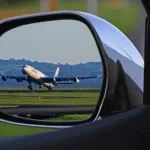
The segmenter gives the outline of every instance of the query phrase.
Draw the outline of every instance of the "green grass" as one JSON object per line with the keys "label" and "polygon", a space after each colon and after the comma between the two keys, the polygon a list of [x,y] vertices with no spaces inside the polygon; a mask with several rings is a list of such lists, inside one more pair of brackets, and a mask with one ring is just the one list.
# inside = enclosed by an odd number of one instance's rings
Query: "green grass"
{"label": "green grass", "polygon": [[[108,2],[108,1],[103,0],[103,1],[101,0],[101,2],[98,6],[98,8],[97,15],[105,19],[116,26],[117,27],[122,31],[125,33],[127,33],[131,32],[134,28],[137,22],[138,17],[139,13],[139,9],[138,5],[134,2],[126,3],[122,6],[116,6],[116,4]],[[62,0],[59,6],[61,10],[67,10],[65,9],[72,10],[83,11],[87,11],[87,0],[76,0],[72,1],[68,0]]]}
{"label": "green grass", "polygon": [[75,114],[73,115],[66,115],[58,117],[48,119],[50,120],[57,121],[66,121],[64,122],[69,121],[78,121],[85,120],[91,117],[91,115],[87,114]]}
{"label": "green grass", "polygon": [[26,9],[36,11],[40,11],[40,5],[39,0],[32,0],[27,2],[23,1],[19,2],[21,3],[15,4],[13,5],[12,3],[11,5],[6,3],[5,3],[2,5],[0,7],[1,10],[28,10]]}
{"label": "green grass", "polygon": [[81,11],[85,11],[83,12],[87,11],[87,3],[86,5],[87,0],[61,0],[61,2],[59,4],[59,9],[62,10],[70,10]]}
{"label": "green grass", "polygon": [[[18,136],[29,135],[41,133],[48,132],[50,132],[58,130],[59,129],[45,128],[32,127],[22,126],[14,125],[6,123],[0,122],[0,138],[13,137]],[[50,118],[49,120],[58,121],[73,121],[84,120],[90,117],[91,116],[87,114],[81,115],[77,114],[75,115],[66,115],[59,117],[54,118]]]}
{"label": "green grass", "polygon": [[136,3],[132,2],[129,4],[130,3],[123,4],[125,5],[120,8],[118,8],[114,6],[110,3],[103,3],[103,5],[101,5],[99,11],[98,10],[98,15],[105,19],[116,26],[117,27],[122,31],[125,33],[128,33],[132,31],[136,25],[137,24],[137,20],[139,15],[139,8]]}
{"label": "green grass", "polygon": [[[137,4],[133,2],[127,3],[119,7],[120,6],[116,6],[116,4],[103,0],[101,0],[101,2],[98,6],[98,10],[97,15],[107,20],[116,26],[123,31],[123,32],[128,33],[133,30],[137,22],[138,17],[139,13],[139,8]],[[33,0],[29,2],[24,4],[12,5],[6,5],[0,6],[0,18],[4,18],[10,16],[20,15],[25,14],[37,12],[40,12],[40,9],[39,0]],[[87,11],[87,0],[61,0],[59,4],[59,10],[68,10]]]}
{"label": "green grass", "polygon": [[[14,125],[2,122],[0,122],[0,138],[14,137],[19,136],[29,135],[41,133],[48,132],[50,132],[58,130],[59,129],[46,128],[30,127],[24,126]],[[81,115],[77,114],[75,115],[66,115],[59,117],[54,118],[50,118],[49,120],[56,121],[73,121],[84,120],[90,117],[91,116],[87,114]]]}
{"label": "green grass", "polygon": [[[6,93],[0,93],[0,108],[13,107],[17,107],[17,105],[22,104],[46,104],[44,105],[51,104],[61,104],[66,105],[64,104],[70,105],[68,104],[75,105],[82,105],[82,104],[86,105],[91,104],[95,104],[97,103],[97,99],[99,96],[99,92],[72,92],[68,93],[57,92],[37,93],[33,94],[29,92],[30,93],[10,93],[12,94]],[[1,122],[0,123],[0,137],[9,137],[16,136],[34,134],[49,131],[54,131],[54,129],[44,128],[29,127],[14,125],[9,124]],[[77,114],[73,115],[65,115],[63,116],[50,119],[47,120],[51,121],[49,120],[62,121],[71,121],[84,120],[88,118],[89,118],[89,114],[85,114],[79,115],[80,114]],[[16,88],[5,88],[8,90],[12,89],[16,90]],[[41,99],[39,101],[39,97],[40,95]],[[72,97],[73,98],[68,98],[68,97]]]}
{"label": "green grass", "polygon": [[21,93],[0,93],[0,105],[4,105],[5,107],[8,105],[15,105],[32,104],[47,104],[54,105],[52,104],[70,105],[96,105],[97,102],[99,97],[99,92],[56,92],[38,93],[25,93],[19,92]]}
{"label": "green grass", "polygon": [[[71,92],[50,92],[42,93],[38,92],[36,93],[26,92],[28,93],[22,92],[14,92],[14,91],[19,90],[18,88],[5,88],[6,92],[8,90],[12,91],[14,93],[0,92],[0,109],[3,111],[5,111],[5,109],[13,108],[17,107],[21,105],[62,105],[95,105],[95,107],[99,98],[100,92],[90,92],[92,91],[87,92],[83,91],[79,92],[75,91]],[[70,115],[53,118],[51,120],[65,120],[66,117],[66,122],[69,118],[71,122],[73,119],[74,121],[79,120],[81,120],[89,118],[90,115],[89,114],[79,115],[75,114],[77,115]],[[1,88],[1,90],[5,90],[3,89]],[[24,89],[23,87],[22,89]],[[47,119],[49,120],[51,119]]]}
{"label": "green grass", "polygon": [[40,133],[54,131],[57,129],[43,128],[33,127],[29,127],[23,126],[13,125],[6,123],[0,122],[0,138],[12,137],[19,136],[28,135]]}

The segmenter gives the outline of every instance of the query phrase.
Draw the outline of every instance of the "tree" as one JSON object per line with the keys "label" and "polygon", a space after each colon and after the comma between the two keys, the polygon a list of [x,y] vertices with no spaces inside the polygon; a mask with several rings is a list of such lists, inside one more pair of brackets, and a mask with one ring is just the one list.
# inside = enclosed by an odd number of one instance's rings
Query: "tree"
{"label": "tree", "polygon": [[[0,0],[1,5],[3,3],[3,4],[18,4],[18,3],[26,3],[26,2],[30,2],[31,0]],[[33,0],[32,0],[33,1]]]}

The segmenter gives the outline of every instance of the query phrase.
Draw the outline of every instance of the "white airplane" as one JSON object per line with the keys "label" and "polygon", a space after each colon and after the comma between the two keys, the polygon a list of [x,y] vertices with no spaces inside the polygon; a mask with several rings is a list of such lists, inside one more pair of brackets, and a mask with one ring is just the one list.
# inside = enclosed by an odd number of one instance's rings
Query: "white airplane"
{"label": "white airplane", "polygon": [[69,84],[78,83],[81,81],[79,80],[88,79],[96,78],[100,77],[100,75],[96,76],[84,77],[59,77],[58,78],[60,69],[58,66],[55,73],[53,77],[51,77],[47,76],[38,70],[32,67],[33,66],[26,65],[22,67],[22,74],[23,72],[24,76],[10,76],[0,75],[0,76],[3,81],[7,81],[7,79],[16,80],[17,82],[21,82],[26,81],[29,83],[28,88],[30,90],[34,89],[32,87],[32,83],[37,83],[35,84],[39,85],[39,88],[43,88],[43,86],[49,89],[50,90],[52,90],[52,88],[60,84]]}

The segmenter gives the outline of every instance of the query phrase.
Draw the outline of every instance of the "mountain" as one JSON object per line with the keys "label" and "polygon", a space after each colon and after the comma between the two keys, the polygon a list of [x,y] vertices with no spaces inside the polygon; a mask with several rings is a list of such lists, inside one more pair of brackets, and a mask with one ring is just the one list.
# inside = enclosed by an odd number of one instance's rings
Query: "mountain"
{"label": "mountain", "polygon": [[[0,59],[0,72],[2,75],[17,76],[23,76],[23,75],[21,71],[23,65],[30,65],[35,68],[39,70],[48,76],[54,77],[53,76],[57,67],[59,66],[60,68],[60,72],[59,76],[64,77],[83,76],[83,77],[90,76],[96,76],[100,74],[101,74],[101,77],[97,79],[94,79],[84,80],[78,84],[76,83],[72,85],[63,85],[63,87],[73,87],[80,88],[84,87],[91,88],[97,88],[101,87],[103,80],[103,67],[101,62],[94,62],[82,63],[74,65],[66,64],[56,64],[44,62],[36,62],[38,61],[33,62],[28,60],[22,59],[14,59],[4,60]],[[7,82],[0,80],[0,87],[19,87],[26,86],[29,84],[26,82],[18,83],[15,81],[7,80]]]}

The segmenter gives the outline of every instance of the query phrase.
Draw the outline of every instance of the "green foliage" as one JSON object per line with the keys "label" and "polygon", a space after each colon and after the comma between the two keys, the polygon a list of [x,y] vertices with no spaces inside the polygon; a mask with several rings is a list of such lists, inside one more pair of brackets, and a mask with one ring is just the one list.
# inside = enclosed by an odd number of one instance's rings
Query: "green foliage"
{"label": "green foliage", "polygon": [[126,3],[121,7],[116,7],[114,4],[114,6],[110,3],[104,3],[101,5],[100,6],[98,13],[99,16],[105,19],[117,27],[122,31],[127,34],[131,32],[134,28],[136,26],[139,14],[139,8],[137,4],[133,2],[129,2],[131,3]]}
{"label": "green foliage", "polygon": [[[39,104],[37,105],[44,104],[51,104],[74,105],[92,105],[96,104],[99,97],[100,92],[86,92],[82,91],[84,92],[55,92],[37,93],[32,93],[28,92],[28,93],[19,92],[13,93],[0,93],[0,105],[14,105],[31,104]],[[2,106],[1,107],[2,109]]]}
{"label": "green foliage", "polygon": [[83,11],[87,11],[87,3],[86,5],[87,0],[61,0],[59,4],[59,9],[62,10],[68,10]]}
{"label": "green foliage", "polygon": [[[2,4],[2,5],[17,5],[17,4],[24,4],[24,3],[29,3],[31,0],[0,0],[0,4]],[[32,1],[35,1],[35,0],[32,0]],[[37,0],[36,0],[37,1]]]}
{"label": "green foliage", "polygon": [[0,122],[0,138],[13,137],[18,136],[22,136],[27,135],[40,133],[52,131],[55,131],[56,129],[45,128],[31,127],[24,126],[14,125],[6,123]]}
{"label": "green foliage", "polygon": [[79,121],[87,119],[91,117],[91,115],[87,114],[76,114],[72,115],[66,115],[54,118],[50,118],[49,120],[53,120],[58,121],[56,120],[61,121],[59,120],[64,121]]}
{"label": "green foliage", "polygon": [[[137,22],[138,17],[139,13],[139,8],[137,4],[137,3],[134,2],[126,3],[119,7],[114,4],[104,0],[100,0],[99,2],[97,15],[105,19],[110,22],[116,26],[125,33],[127,34],[133,30]],[[11,4],[7,4],[5,1],[5,5],[0,5],[0,18],[4,17],[1,15],[7,16],[12,14],[17,15],[18,13],[18,15],[27,13],[38,12],[40,11],[40,5],[39,0],[28,0],[24,1],[14,0],[9,0]],[[87,11],[87,0],[61,0],[58,7],[60,11],[61,10],[70,10],[83,11]],[[20,14],[19,12],[18,10],[20,10]],[[12,9],[12,13],[11,11]]]}
{"label": "green foliage", "polygon": [[[98,6],[98,8],[97,15],[105,19],[117,27],[122,31],[127,34],[133,30],[136,25],[139,13],[139,9],[138,5],[134,2],[126,3],[119,7],[114,4],[107,1],[101,0]],[[87,0],[70,0],[72,1],[66,0],[61,0],[60,5],[59,3],[59,8],[62,10],[72,10],[83,11],[87,11]]]}
{"label": "green foliage", "polygon": [[[74,105],[80,105],[84,104],[85,105],[92,104],[96,104],[99,96],[99,92],[64,92],[66,93],[61,92],[57,92],[35,93],[11,93],[2,93],[1,91],[0,96],[0,108],[9,108],[16,107],[20,104],[46,104],[58,104],[69,105],[67,104]],[[13,125],[1,122],[0,123],[0,137],[8,137],[24,135],[33,134],[49,131],[54,131],[54,129],[43,128],[29,127]],[[64,116],[58,117],[48,120],[81,120],[86,119],[90,116],[88,115],[66,115]],[[14,90],[14,88],[9,88],[9,90]],[[40,100],[39,98],[40,96]]]}

